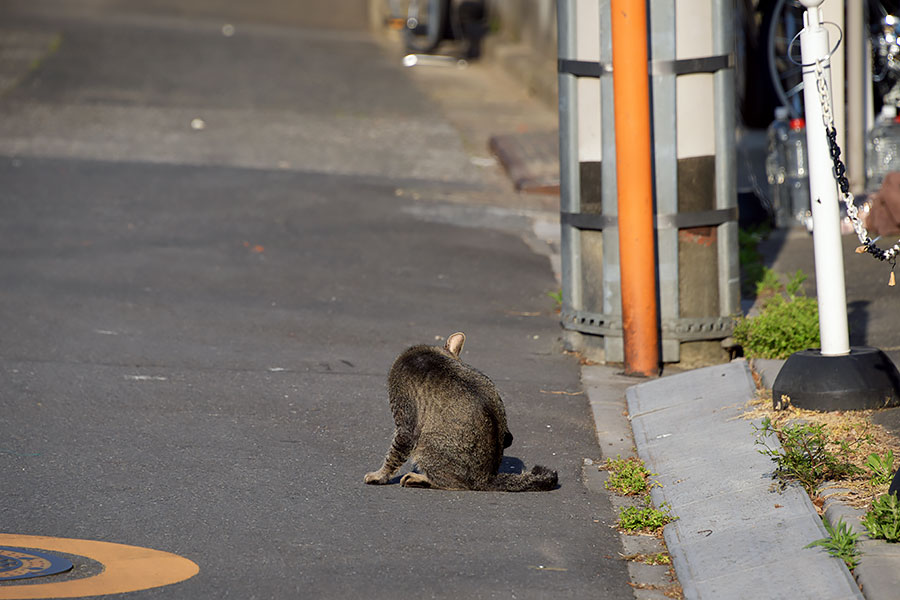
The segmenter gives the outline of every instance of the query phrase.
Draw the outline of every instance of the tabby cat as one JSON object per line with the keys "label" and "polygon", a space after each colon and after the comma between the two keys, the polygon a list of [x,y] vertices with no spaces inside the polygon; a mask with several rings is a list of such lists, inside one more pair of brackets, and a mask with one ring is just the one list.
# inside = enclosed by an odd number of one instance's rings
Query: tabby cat
{"label": "tabby cat", "polygon": [[404,475],[400,480],[401,486],[460,490],[509,491],[542,491],[556,488],[558,473],[539,465],[524,473],[498,473],[504,449],[511,445],[513,437],[508,428],[503,403],[492,381],[483,373],[461,361],[459,356],[466,337],[460,332],[449,336],[444,347],[421,345],[410,347],[396,359],[389,373],[388,383],[390,404],[396,426],[390,448],[380,469],[364,476],[366,484],[387,484],[410,456],[418,469]]}

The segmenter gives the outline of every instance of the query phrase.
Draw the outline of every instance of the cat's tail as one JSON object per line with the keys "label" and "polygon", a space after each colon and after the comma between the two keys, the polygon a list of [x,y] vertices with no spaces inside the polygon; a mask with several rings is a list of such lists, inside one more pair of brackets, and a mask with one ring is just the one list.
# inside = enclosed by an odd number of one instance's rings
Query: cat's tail
{"label": "cat's tail", "polygon": [[558,481],[558,477],[557,472],[542,466],[535,466],[529,471],[518,473],[500,473],[496,475],[489,488],[492,491],[522,492],[533,491],[546,491],[554,489],[557,485]]}

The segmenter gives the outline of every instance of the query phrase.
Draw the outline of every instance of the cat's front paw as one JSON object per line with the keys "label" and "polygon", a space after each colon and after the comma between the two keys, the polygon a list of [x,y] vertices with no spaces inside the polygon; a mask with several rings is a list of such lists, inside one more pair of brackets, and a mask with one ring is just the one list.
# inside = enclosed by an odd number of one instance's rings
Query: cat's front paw
{"label": "cat's front paw", "polygon": [[380,485],[388,483],[389,480],[387,476],[385,475],[380,471],[371,472],[366,474],[364,480],[366,484]]}

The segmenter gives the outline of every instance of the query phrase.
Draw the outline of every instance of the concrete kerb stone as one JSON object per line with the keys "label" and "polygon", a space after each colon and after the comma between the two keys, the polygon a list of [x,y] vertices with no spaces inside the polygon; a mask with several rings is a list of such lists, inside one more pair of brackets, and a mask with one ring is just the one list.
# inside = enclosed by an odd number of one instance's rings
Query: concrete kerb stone
{"label": "concrete kerb stone", "polygon": [[808,496],[800,490],[773,491],[770,460],[756,451],[752,425],[738,418],[742,408],[755,394],[755,385],[746,362],[741,360],[634,385],[625,391],[638,453],[662,485],[651,492],[655,504],[667,503],[678,518],[664,529],[664,536],[686,598],[862,598],[858,587],[843,563],[817,548],[803,550],[805,545],[827,534]]}
{"label": "concrete kerb stone", "polygon": [[635,600],[668,600],[669,596],[666,596],[663,591],[652,589],[634,589],[634,596]]}
{"label": "concrete kerb stone", "polygon": [[751,368],[757,375],[760,379],[761,385],[767,389],[772,389],[775,379],[786,361],[783,359],[766,359],[754,358],[749,361]]}
{"label": "concrete kerb stone", "polygon": [[623,547],[625,555],[642,554],[648,555],[661,553],[667,550],[659,538],[649,535],[629,535],[623,537]]}

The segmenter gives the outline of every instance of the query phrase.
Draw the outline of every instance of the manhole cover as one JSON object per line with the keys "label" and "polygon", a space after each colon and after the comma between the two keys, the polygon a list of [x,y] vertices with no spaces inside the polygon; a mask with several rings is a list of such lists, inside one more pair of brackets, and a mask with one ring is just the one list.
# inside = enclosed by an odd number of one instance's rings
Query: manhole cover
{"label": "manhole cover", "polygon": [[70,561],[64,558],[33,550],[0,546],[0,581],[38,577],[57,574],[72,569],[73,565]]}

